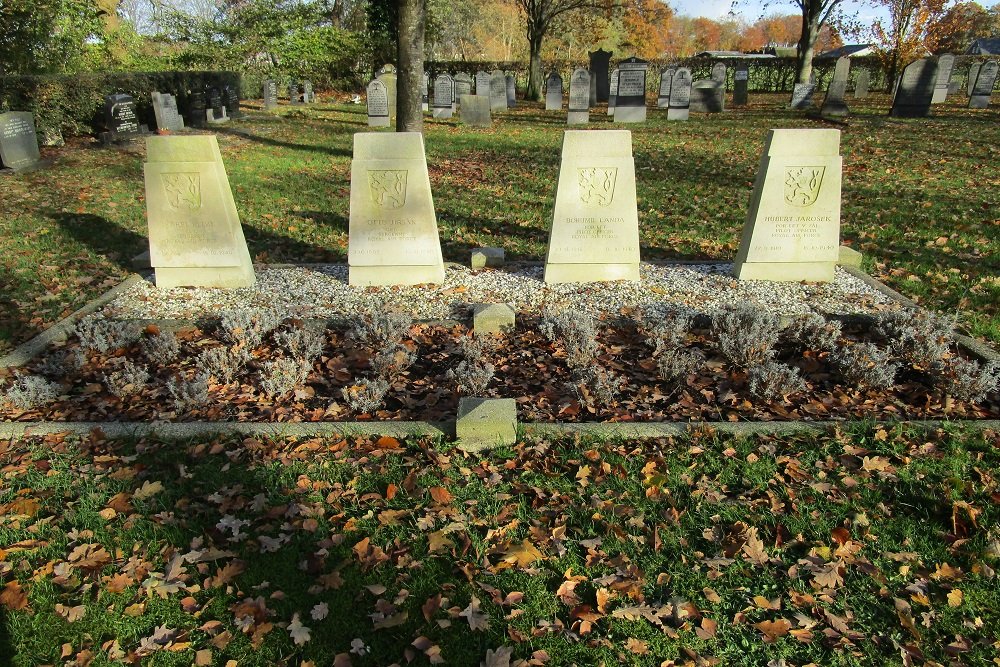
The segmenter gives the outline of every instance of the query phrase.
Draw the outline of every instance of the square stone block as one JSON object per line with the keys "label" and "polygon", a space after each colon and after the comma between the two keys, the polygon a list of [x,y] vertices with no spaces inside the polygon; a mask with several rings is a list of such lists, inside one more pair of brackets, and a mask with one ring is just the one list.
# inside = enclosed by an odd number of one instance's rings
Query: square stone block
{"label": "square stone block", "polygon": [[858,268],[861,268],[863,258],[862,253],[847,246],[841,245],[839,248],[839,253],[838,264],[842,266],[850,266]]}
{"label": "square stone block", "polygon": [[516,440],[516,426],[517,422],[516,403],[514,399],[495,399],[464,397],[460,399],[456,428],[456,434],[460,448],[466,451],[476,451],[495,446],[514,444]]}
{"label": "square stone block", "polygon": [[484,304],[473,304],[473,325],[476,335],[500,334],[515,327],[515,312],[508,304]]}
{"label": "square stone block", "polygon": [[501,267],[505,264],[505,252],[503,248],[489,247],[475,248],[471,254],[471,267],[474,269],[490,267],[490,268]]}

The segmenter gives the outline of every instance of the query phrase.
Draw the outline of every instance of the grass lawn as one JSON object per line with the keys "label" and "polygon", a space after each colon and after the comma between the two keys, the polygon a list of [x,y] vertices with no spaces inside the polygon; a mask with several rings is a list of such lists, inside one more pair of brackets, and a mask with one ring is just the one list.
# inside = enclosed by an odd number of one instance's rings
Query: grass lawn
{"label": "grass lawn", "polygon": [[[1000,590],[994,572],[1000,553],[1000,435],[951,429],[919,432],[854,423],[829,436],[737,438],[702,432],[658,441],[550,441],[522,438],[515,447],[477,456],[462,454],[445,442],[385,438],[282,441],[232,438],[176,443],[53,436],[0,442],[0,665],[480,665],[740,665],[995,664],[1000,654]],[[1000,111],[969,111],[953,100],[922,121],[889,119],[884,95],[852,106],[844,132],[843,239],[864,253],[867,270],[928,307],[955,315],[973,335],[1000,343]],[[56,161],[50,169],[0,179],[0,353],[7,351],[127,276],[131,256],[146,248],[141,149],[106,150],[73,140],[66,148],[44,151]],[[268,115],[255,113],[218,134],[252,257],[261,262],[343,261],[346,257],[351,135],[367,128],[363,106],[322,104]],[[827,126],[780,108],[786,96],[755,96],[749,109],[668,124],[658,111],[633,131],[643,257],[729,260],[734,256],[767,128]],[[543,258],[565,117],[525,103],[483,131],[427,119],[425,143],[445,259],[467,263],[471,247],[498,244],[513,258]],[[592,128],[621,127],[595,111]]]}

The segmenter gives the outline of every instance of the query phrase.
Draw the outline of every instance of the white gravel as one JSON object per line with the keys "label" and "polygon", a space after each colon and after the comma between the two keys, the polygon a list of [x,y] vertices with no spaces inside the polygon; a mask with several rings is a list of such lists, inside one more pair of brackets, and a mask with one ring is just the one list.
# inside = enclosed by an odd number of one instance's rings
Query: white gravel
{"label": "white gravel", "polygon": [[228,310],[274,308],[285,315],[308,319],[354,317],[367,312],[392,311],[407,312],[417,319],[466,319],[469,315],[469,303],[506,302],[521,314],[537,313],[547,306],[586,311],[596,316],[620,314],[658,302],[682,305],[706,313],[725,303],[749,302],[776,314],[794,314],[814,311],[826,314],[868,313],[899,308],[899,304],[838,267],[834,282],[823,284],[782,283],[759,281],[738,281],[730,276],[731,264],[641,264],[641,281],[546,285],[542,280],[542,265],[510,264],[501,270],[474,270],[456,265],[448,265],[444,284],[407,287],[352,287],[347,284],[348,267],[343,264],[292,267],[256,266],[257,285],[236,290],[175,288],[159,290],[148,280],[125,292],[103,309],[104,317],[136,319],[193,319],[216,316]]}

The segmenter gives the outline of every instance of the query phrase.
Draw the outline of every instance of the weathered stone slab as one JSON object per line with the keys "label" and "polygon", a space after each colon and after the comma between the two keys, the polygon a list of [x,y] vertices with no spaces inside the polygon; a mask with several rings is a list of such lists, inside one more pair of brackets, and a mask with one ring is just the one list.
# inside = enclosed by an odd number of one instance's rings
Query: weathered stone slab
{"label": "weathered stone slab", "polygon": [[492,447],[515,444],[517,437],[517,416],[515,399],[495,399],[463,397],[459,401],[458,417],[456,421],[456,436],[460,448],[466,451],[477,451]]}
{"label": "weathered stone slab", "polygon": [[685,121],[689,119],[690,100],[691,96],[692,82],[691,74],[689,68],[681,67],[676,70],[671,86],[671,93],[669,104],[667,117],[668,121],[674,120],[681,121]]}
{"label": "weathered stone slab", "polygon": [[865,99],[869,96],[870,76],[870,72],[866,69],[862,69],[857,75],[854,94],[854,99]]}
{"label": "weathered stone slab", "polygon": [[647,116],[646,101],[646,75],[648,68],[648,62],[635,57],[631,57],[621,62],[618,69],[619,73],[615,104],[615,121],[626,123],[645,122]]}
{"label": "weathered stone slab", "polygon": [[265,80],[262,85],[263,106],[264,110],[270,110],[278,107],[278,100],[277,83],[273,80]]}
{"label": "weathered stone slab", "polygon": [[862,265],[863,256],[861,252],[847,246],[841,245],[839,248],[837,264],[843,266],[850,266],[861,269]]}
{"label": "weathered stone slab", "polygon": [[491,105],[491,111],[506,111],[508,107],[507,104],[508,100],[507,98],[506,79],[503,73],[499,70],[493,70],[491,73],[489,93]]}
{"label": "weathered stone slab", "polygon": [[428,112],[430,108],[429,103],[430,102],[429,95],[429,74],[425,71],[422,77],[422,112]]}
{"label": "weathered stone slab", "polygon": [[516,77],[511,74],[505,75],[505,89],[507,108],[511,109],[516,107]]}
{"label": "weathered stone slab", "polygon": [[441,74],[434,78],[432,113],[433,118],[449,119],[453,117],[454,93],[454,83],[452,77],[447,74]]}
{"label": "weathered stone slab", "polygon": [[971,96],[979,73],[982,66],[982,62],[975,62],[970,65],[968,75],[966,90],[967,96]]}
{"label": "weathered stone slab", "polygon": [[463,95],[460,99],[460,117],[462,124],[477,127],[490,127],[492,124],[492,118],[489,98],[485,96],[475,95]]}
{"label": "weathered stone slab", "polygon": [[303,103],[315,103],[316,101],[315,93],[314,92],[312,82],[308,80],[304,80],[302,83],[303,99]]}
{"label": "weathered stone slab", "polygon": [[794,83],[792,96],[790,101],[789,108],[799,110],[812,108],[813,104],[812,96],[815,90],[815,83]]}
{"label": "weathered stone slab", "polygon": [[720,113],[724,111],[725,89],[721,83],[713,79],[706,79],[693,82],[690,98],[689,108],[691,112],[704,113]]}
{"label": "weathered stone slab", "polygon": [[215,135],[153,137],[147,137],[147,161],[144,166],[146,202],[150,249],[150,264],[155,270],[156,286],[162,288],[185,286],[231,288],[245,287],[255,283],[255,274]]}
{"label": "weathered stone slab", "polygon": [[657,100],[657,108],[668,108],[671,92],[671,88],[674,75],[676,72],[676,68],[670,67],[665,69],[661,72],[660,79],[660,83]]}
{"label": "weathered stone slab", "polygon": [[925,117],[929,115],[935,82],[937,78],[937,62],[929,59],[921,59],[910,63],[905,67],[897,85],[889,116],[906,118]]}
{"label": "weathered stone slab", "polygon": [[505,260],[505,252],[503,248],[493,247],[481,247],[473,250],[471,254],[471,268],[475,269],[484,268],[498,268],[504,266]]}
{"label": "weathered stone slab", "polygon": [[473,79],[468,73],[460,72],[454,78],[454,96],[460,108],[461,104],[461,100],[463,96],[473,95]]}
{"label": "weathered stone slab", "polygon": [[571,76],[570,83],[567,120],[567,125],[585,124],[589,123],[589,109],[593,87],[590,73],[586,69],[576,68]]}
{"label": "weathered stone slab", "polygon": [[562,107],[563,87],[563,80],[557,71],[551,71],[546,80],[545,107],[546,111],[561,111]]}
{"label": "weathered stone slab", "polygon": [[724,91],[725,91],[727,80],[727,66],[722,62],[716,62],[713,66],[711,72],[711,79],[720,83]]}
{"label": "weathered stone slab", "polygon": [[828,87],[820,115],[835,117],[843,117],[848,115],[849,111],[845,101],[851,61],[849,57],[843,56],[837,60],[833,79]]}
{"label": "weathered stone slab", "polygon": [[829,281],[833,279],[835,265],[839,257],[839,244],[841,183],[840,131],[831,129],[777,129],[769,131],[756,179],[751,203],[734,267],[734,275],[741,280],[802,281]]}
{"label": "weathered stone slab", "polygon": [[550,230],[544,278],[547,283],[610,281],[620,279],[639,280],[639,242],[635,174],[630,132],[625,130],[605,131],[587,131],[567,130],[564,137],[553,218]]}
{"label": "weathered stone slab", "polygon": [[945,54],[938,57],[938,72],[933,91],[931,104],[940,104],[945,102],[949,93],[950,84],[955,61],[955,56],[951,54]]}
{"label": "weathered stone slab", "polygon": [[390,127],[390,116],[388,98],[388,92],[385,84],[377,79],[373,79],[366,88],[366,98],[368,125],[370,127]]}
{"label": "weathered stone slab", "polygon": [[390,123],[396,118],[397,112],[396,106],[397,94],[397,73],[395,67],[390,64],[386,64],[380,70],[376,77],[380,81],[386,86],[389,104]]}
{"label": "weathered stone slab", "polygon": [[290,104],[297,105],[301,103],[301,95],[299,87],[297,82],[290,82],[287,87],[287,92]]}
{"label": "weathered stone slab", "polygon": [[480,71],[475,74],[475,91],[476,95],[483,96],[489,98],[491,94],[491,74],[488,72]]}
{"label": "weathered stone slab", "polygon": [[733,104],[737,106],[744,106],[748,104],[748,77],[749,73],[747,64],[739,64],[734,71],[734,87]]}
{"label": "weathered stone slab", "polygon": [[180,116],[176,112],[176,106],[173,107],[174,113],[171,114],[169,104],[172,96],[168,94],[152,91],[151,98],[157,130],[162,131],[178,131],[183,128],[183,124],[180,120]]}
{"label": "weathered stone slab", "polygon": [[968,108],[973,109],[988,108],[997,77],[998,69],[998,61],[992,60],[983,63],[978,73],[970,98]]}
{"label": "weathered stone slab", "polygon": [[611,72],[610,79],[610,91],[608,101],[607,114],[611,116],[615,115],[616,98],[619,82],[620,72],[618,68],[616,68]]}
{"label": "weathered stone slab", "polygon": [[473,327],[475,335],[488,335],[503,334],[515,328],[515,312],[508,304],[492,303],[481,303],[473,305]]}
{"label": "weathered stone slab", "polygon": [[359,133],[354,135],[349,226],[349,285],[403,285],[443,282],[444,268],[424,150],[423,136],[419,133]]}
{"label": "weathered stone slab", "polygon": [[0,161],[4,167],[17,171],[29,170],[40,164],[40,155],[33,115],[29,112],[7,112],[0,114]]}

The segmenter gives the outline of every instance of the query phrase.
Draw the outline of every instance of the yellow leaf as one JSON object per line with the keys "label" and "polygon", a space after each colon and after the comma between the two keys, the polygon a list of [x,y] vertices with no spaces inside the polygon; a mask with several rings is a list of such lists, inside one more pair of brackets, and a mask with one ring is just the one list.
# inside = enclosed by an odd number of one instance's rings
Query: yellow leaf
{"label": "yellow leaf", "polygon": [[538,560],[545,560],[544,556],[530,540],[525,539],[520,546],[512,548],[505,553],[503,561],[514,564],[519,567],[524,567],[529,565]]}
{"label": "yellow leaf", "polygon": [[159,493],[163,491],[164,488],[162,482],[158,481],[151,481],[147,480],[143,484],[133,495],[133,498],[137,500],[143,500]]}
{"label": "yellow leaf", "polygon": [[964,596],[962,591],[956,588],[950,591],[947,596],[949,606],[954,607],[958,607],[962,604]]}

